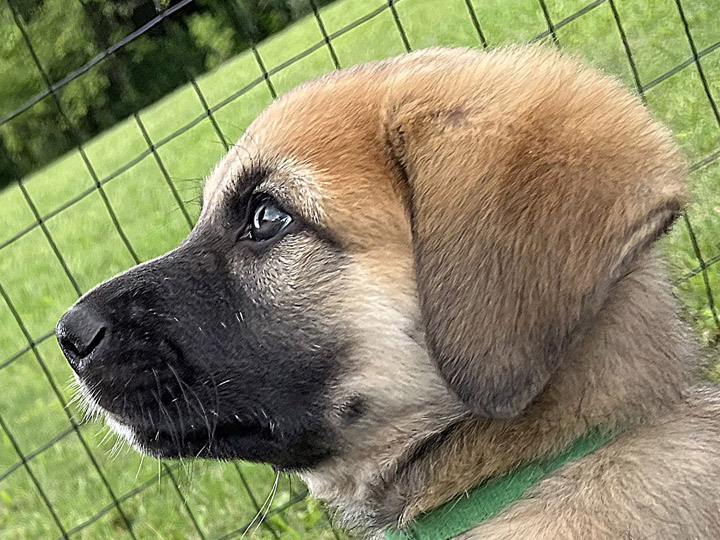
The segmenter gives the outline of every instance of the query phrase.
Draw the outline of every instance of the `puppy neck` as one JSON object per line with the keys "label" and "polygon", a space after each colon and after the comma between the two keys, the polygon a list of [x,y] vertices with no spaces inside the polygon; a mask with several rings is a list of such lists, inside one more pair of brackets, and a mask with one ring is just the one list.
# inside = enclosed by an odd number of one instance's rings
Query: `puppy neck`
{"label": "puppy neck", "polygon": [[594,426],[620,427],[627,430],[645,424],[675,408],[681,401],[689,380],[691,358],[696,357],[694,343],[686,327],[678,317],[676,303],[659,261],[652,254],[642,258],[615,287],[593,326],[568,350],[560,368],[546,388],[521,416],[509,421],[467,417],[420,447],[398,467],[395,477],[385,483],[384,497],[378,506],[379,525],[403,523],[452,499],[487,479],[507,472],[519,462],[540,460],[560,452]]}

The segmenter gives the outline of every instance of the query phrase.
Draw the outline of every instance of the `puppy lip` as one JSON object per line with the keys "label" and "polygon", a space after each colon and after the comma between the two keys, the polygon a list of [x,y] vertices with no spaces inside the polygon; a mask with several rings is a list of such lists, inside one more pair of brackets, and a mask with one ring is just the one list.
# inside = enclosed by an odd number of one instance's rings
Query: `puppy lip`
{"label": "puppy lip", "polygon": [[145,453],[163,455],[174,455],[188,452],[195,453],[199,451],[203,453],[211,453],[213,448],[217,444],[245,439],[252,439],[269,443],[276,442],[277,438],[269,426],[264,426],[260,422],[248,419],[235,419],[215,424],[207,424],[202,420],[194,424],[198,426],[187,429],[179,424],[172,426],[167,425],[155,426],[137,424],[110,412],[109,416],[116,431],[127,431],[133,434],[133,444],[140,447]]}
{"label": "puppy lip", "polygon": [[209,427],[204,425],[185,433],[185,440],[191,442],[215,442],[227,439],[250,437],[254,437],[270,439],[274,439],[270,429],[256,421],[248,420],[240,420],[235,419],[225,422],[220,422],[215,426],[210,425]]}

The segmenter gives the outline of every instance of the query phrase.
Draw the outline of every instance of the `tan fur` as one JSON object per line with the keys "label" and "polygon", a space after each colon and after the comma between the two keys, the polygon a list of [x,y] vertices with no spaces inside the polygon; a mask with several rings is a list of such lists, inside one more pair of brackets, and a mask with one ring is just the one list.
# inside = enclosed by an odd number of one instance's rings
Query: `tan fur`
{"label": "tan fur", "polygon": [[[720,398],[716,389],[689,390],[696,348],[680,320],[660,262],[648,247],[683,206],[684,167],[667,133],[651,120],[640,103],[616,83],[553,51],[520,49],[490,52],[434,49],[341,71],[297,88],[268,107],[214,172],[206,186],[203,219],[208,219],[236,182],[237,171],[255,161],[273,164],[278,171],[265,181],[264,189],[288,199],[339,240],[348,260],[327,316],[352,329],[355,343],[346,375],[328,394],[338,405],[355,393],[368,398],[368,411],[355,426],[336,425],[344,443],[340,453],[316,469],[301,474],[315,494],[339,509],[343,521],[375,533],[388,524],[404,522],[523,462],[558,454],[591,426],[620,427],[624,434],[607,447],[566,466],[537,485],[528,497],[461,538],[720,538]],[[418,454],[419,445],[434,435],[438,441]]]}
{"label": "tan fur", "polygon": [[698,388],[684,405],[651,426],[641,428],[597,451],[584,459],[566,466],[560,471],[536,485],[526,497],[486,524],[458,537],[463,540],[550,539],[678,539],[689,540],[718,538],[720,486],[718,439],[720,432],[720,405],[717,388]]}
{"label": "tan fur", "polygon": [[525,408],[554,372],[568,341],[577,337],[577,329],[596,314],[610,286],[637,250],[644,249],[681,208],[683,192],[683,168],[666,135],[641,111],[639,103],[613,83],[587,71],[579,76],[576,64],[560,59],[550,65],[541,55],[503,54],[499,55],[463,55],[426,70],[412,70],[392,83],[387,100],[386,128],[393,153],[411,184],[417,274],[423,307],[427,307],[426,338],[444,376],[474,411],[489,417],[514,417]]}

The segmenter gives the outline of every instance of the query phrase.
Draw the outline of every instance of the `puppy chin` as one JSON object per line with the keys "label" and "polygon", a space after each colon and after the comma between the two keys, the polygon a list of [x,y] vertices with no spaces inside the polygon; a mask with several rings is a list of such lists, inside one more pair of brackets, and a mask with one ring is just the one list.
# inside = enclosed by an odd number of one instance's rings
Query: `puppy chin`
{"label": "puppy chin", "polygon": [[85,411],[86,418],[91,419],[96,419],[103,418],[108,426],[112,431],[136,450],[141,453],[155,457],[162,457],[160,454],[140,443],[137,432],[129,425],[124,422],[115,415],[102,407],[95,398],[92,391],[88,387],[76,374],[75,380],[78,387],[78,391],[81,397],[80,401]]}
{"label": "puppy chin", "polygon": [[139,438],[137,433],[133,428],[114,417],[111,413],[105,412],[105,419],[108,426],[119,436],[137,451],[143,454],[159,458],[163,457],[161,453],[153,450],[139,442]]}

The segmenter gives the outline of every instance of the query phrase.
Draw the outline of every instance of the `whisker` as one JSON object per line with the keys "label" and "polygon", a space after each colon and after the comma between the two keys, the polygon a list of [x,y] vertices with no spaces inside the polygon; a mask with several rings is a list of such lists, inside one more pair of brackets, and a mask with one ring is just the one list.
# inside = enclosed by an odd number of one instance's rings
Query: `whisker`
{"label": "whisker", "polygon": [[246,528],[241,537],[241,540],[245,537],[252,526],[257,522],[256,528],[252,530],[251,536],[254,535],[257,530],[264,521],[268,513],[276,494],[280,475],[279,470],[276,474],[272,488],[265,501],[258,511],[256,515]]}
{"label": "whisker", "polygon": [[110,436],[114,434],[114,432],[109,426],[105,425],[104,427],[105,433],[101,440],[99,444],[99,446],[103,446],[109,438]]}
{"label": "whisker", "polygon": [[[180,441],[177,436],[178,435],[176,427],[176,423],[165,407],[158,398],[158,402],[161,413],[167,418],[168,422],[168,426],[171,438],[173,442],[176,446],[180,447]],[[159,437],[159,431],[158,434]]]}
{"label": "whisker", "polygon": [[212,443],[212,438],[214,434],[214,429],[210,427],[210,422],[207,413],[197,392],[189,385],[183,381],[181,379],[171,364],[166,363],[167,367],[170,369],[178,383],[186,403],[188,407],[192,407],[197,412],[199,412],[191,403],[185,392],[184,387],[190,391],[200,407],[200,415],[204,422],[207,429],[209,443]]}
{"label": "whisker", "polygon": [[220,416],[219,412],[220,406],[219,388],[212,373],[213,372],[209,372],[209,377],[213,385],[214,410],[209,411],[213,414],[212,429],[212,433],[210,438],[211,442],[214,438]]}
{"label": "whisker", "polygon": [[140,472],[144,462],[145,454],[141,454],[141,458],[139,464],[135,477],[134,482],[137,482]]}

